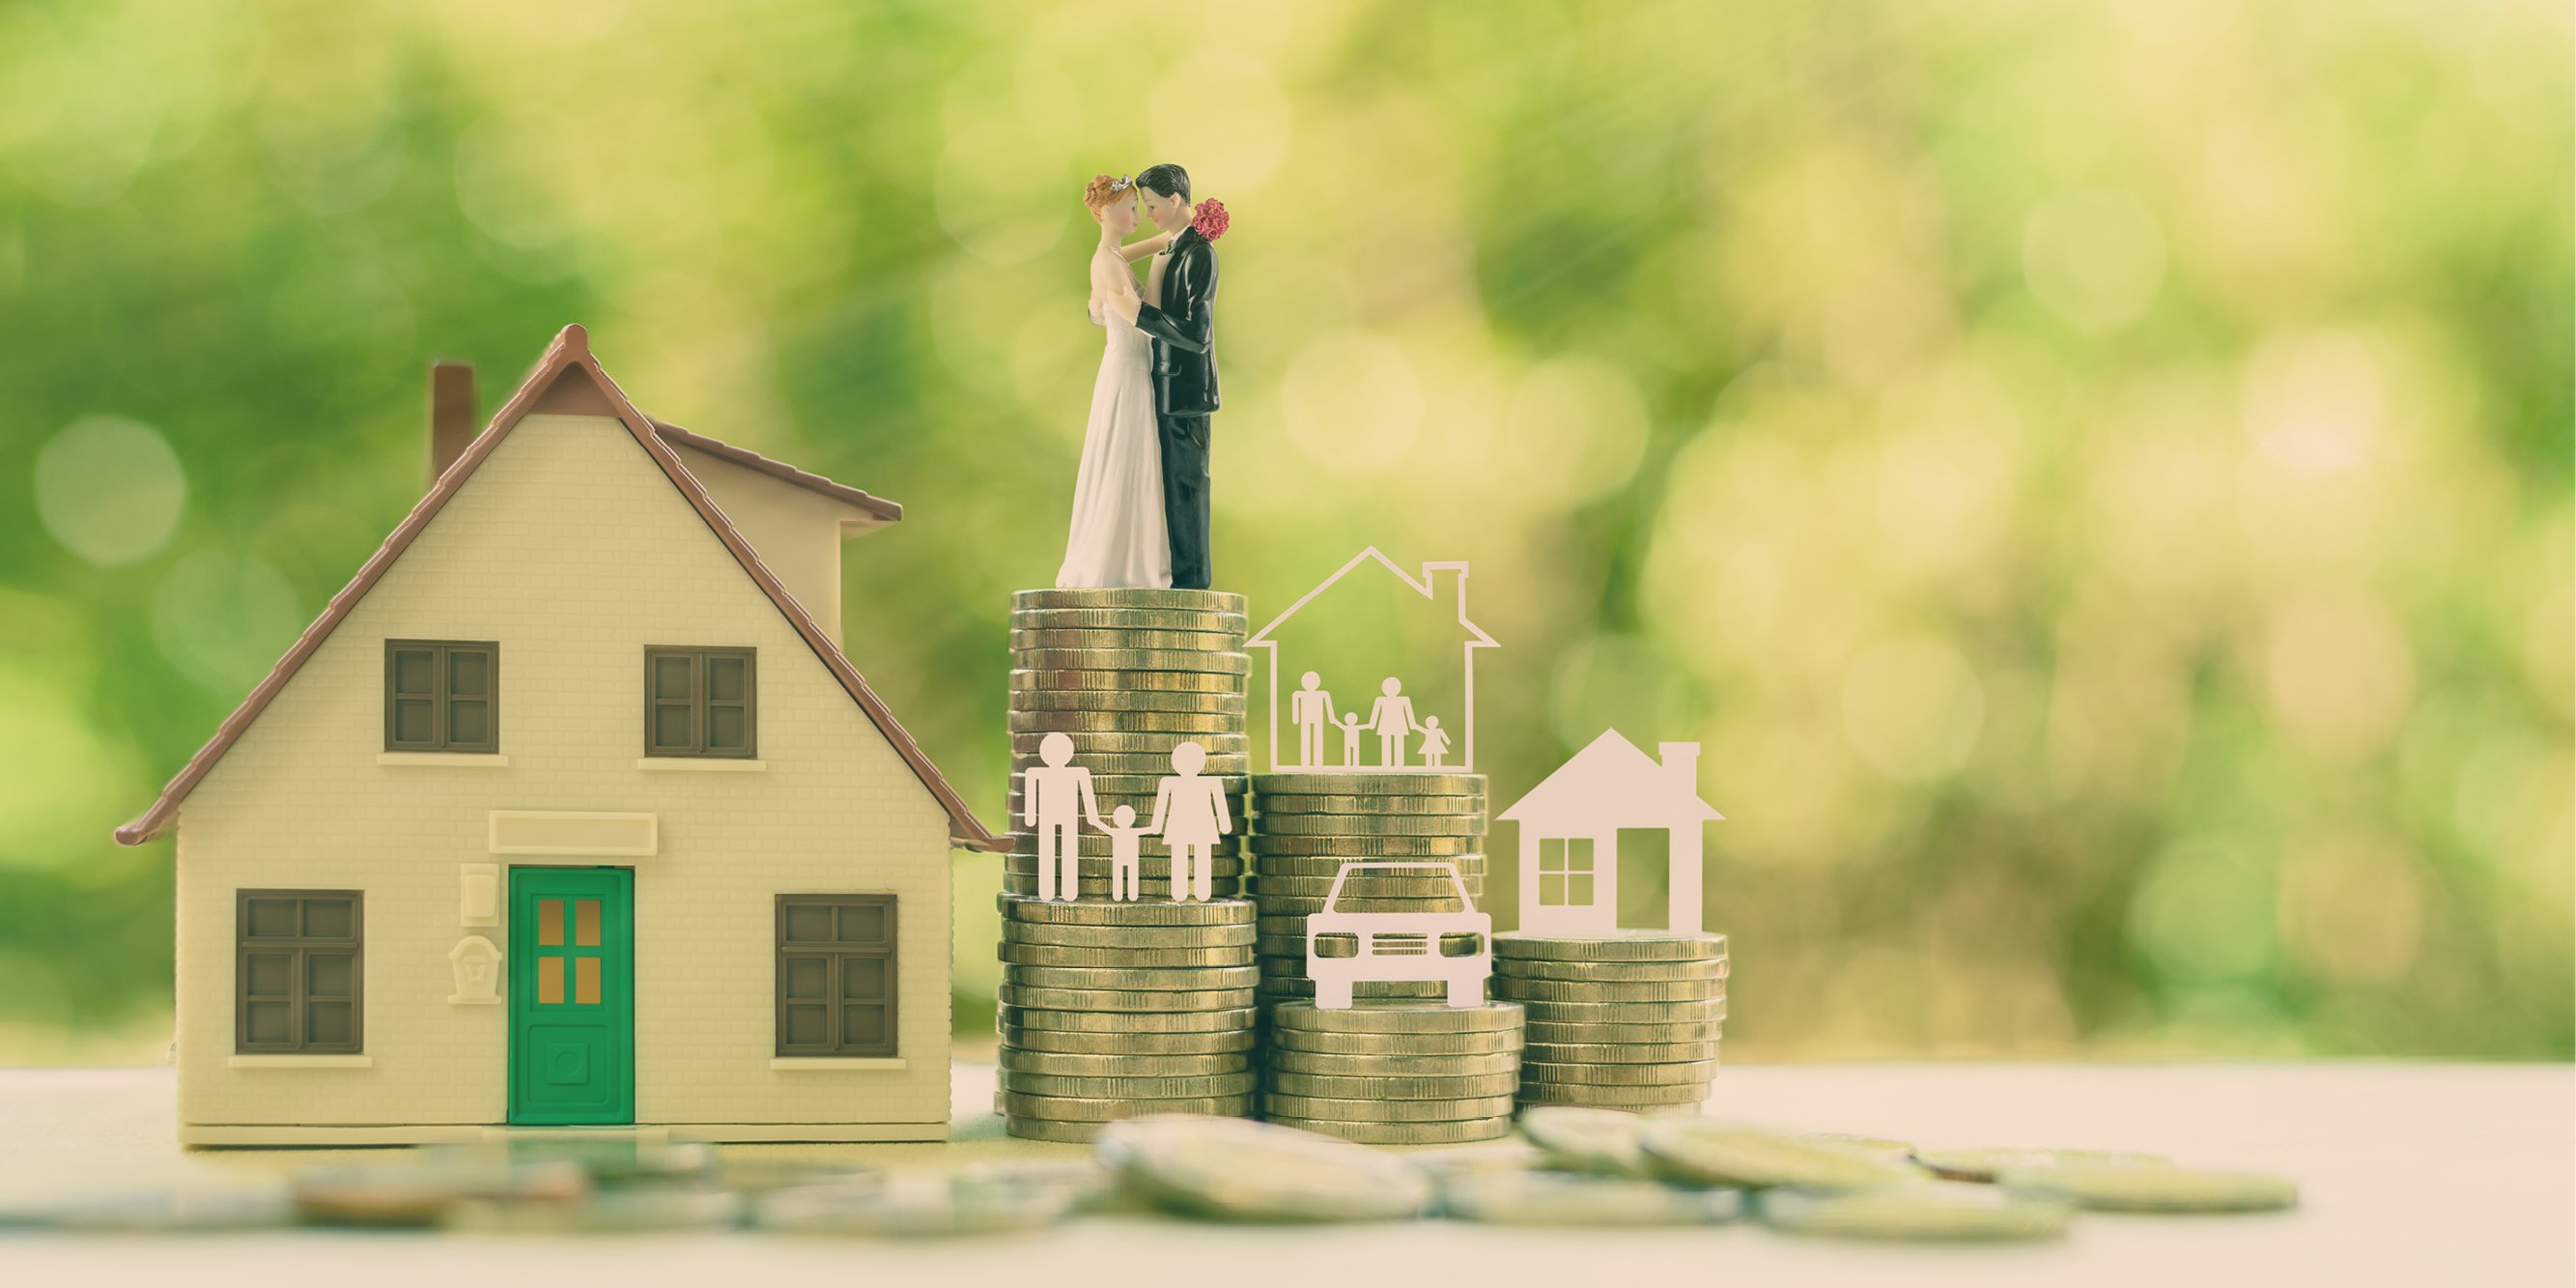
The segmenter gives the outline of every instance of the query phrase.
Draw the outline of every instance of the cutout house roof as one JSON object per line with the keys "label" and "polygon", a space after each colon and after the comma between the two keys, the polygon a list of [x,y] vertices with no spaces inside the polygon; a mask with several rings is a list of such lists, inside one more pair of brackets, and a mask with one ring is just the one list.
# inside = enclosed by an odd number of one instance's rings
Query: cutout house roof
{"label": "cutout house roof", "polygon": [[1517,822],[1552,836],[1631,828],[1661,828],[1695,820],[1723,821],[1723,816],[1699,797],[1693,777],[1696,759],[1679,769],[1652,759],[1615,730],[1606,731],[1496,818]]}
{"label": "cutout house roof", "polygon": [[624,426],[943,807],[952,822],[952,840],[958,847],[998,852],[1007,847],[977,820],[963,800],[821,627],[774,575],[665,441],[672,438],[767,472],[798,475],[846,492],[861,509],[893,505],[712,439],[659,425],[634,407],[588,350],[586,329],[576,323],[562,330],[518,389],[363,566],[142,816],[114,831],[120,844],[139,845],[166,830],[187,797],[523,418],[538,413],[611,416]]}

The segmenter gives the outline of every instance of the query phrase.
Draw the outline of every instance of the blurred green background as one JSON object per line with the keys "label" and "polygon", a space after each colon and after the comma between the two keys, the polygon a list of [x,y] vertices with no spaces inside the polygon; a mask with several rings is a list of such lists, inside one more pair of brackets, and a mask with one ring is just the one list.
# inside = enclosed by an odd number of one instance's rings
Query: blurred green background
{"label": "blurred green background", "polygon": [[[157,1059],[170,1032],[169,842],[119,851],[107,831],[140,811],[418,495],[426,361],[473,359],[488,411],[564,322],[585,321],[606,366],[648,411],[905,501],[906,522],[848,547],[849,651],[989,819],[1001,811],[1007,594],[1052,578],[1101,334],[1082,318],[1088,176],[1177,160],[1235,215],[1222,249],[1217,568],[1263,619],[1371,542],[1401,562],[1472,559],[1474,616],[1504,645],[1481,660],[1480,756],[1506,802],[1601,730],[1706,744],[1711,924],[1733,935],[1732,1058],[2358,1053],[2569,1058],[2576,510],[2571,510],[2571,32],[2566,5],[2505,0],[2038,0],[1081,6],[23,0],[0,7],[0,1063]],[[960,1016],[990,984],[991,858],[958,856]],[[1660,907],[1657,873],[1634,864],[1628,902]]]}

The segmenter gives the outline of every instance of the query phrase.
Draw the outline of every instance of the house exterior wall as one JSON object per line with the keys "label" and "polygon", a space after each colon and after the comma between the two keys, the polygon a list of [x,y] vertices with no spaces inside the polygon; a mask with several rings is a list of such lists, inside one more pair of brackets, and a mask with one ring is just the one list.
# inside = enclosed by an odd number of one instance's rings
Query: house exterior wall
{"label": "house exterior wall", "polygon": [[762,560],[823,628],[837,646],[842,644],[841,583],[842,523],[853,514],[844,504],[694,448],[671,444],[686,467],[760,555]]}
{"label": "house exterior wall", "polygon": [[[533,415],[520,423],[180,807],[177,829],[177,1013],[181,1126],[272,1125],[289,1142],[296,1126],[499,1124],[506,1115],[508,1006],[451,1004],[450,951],[469,934],[509,948],[508,926],[462,926],[459,885],[467,864],[528,865],[629,866],[635,871],[635,1105],[638,1124],[910,1124],[899,1136],[942,1136],[949,1114],[950,822],[939,804],[629,434],[607,417]],[[243,888],[359,889],[365,895],[363,1055],[360,1060],[234,1056],[235,892]],[[774,1067],[774,903],[778,893],[889,892],[898,896],[898,1068]],[[384,641],[390,637],[500,641],[500,763],[381,763]],[[757,647],[758,769],[642,768],[642,650],[660,644]],[[658,817],[658,852],[641,858],[525,857],[490,853],[491,810],[634,812]]]}

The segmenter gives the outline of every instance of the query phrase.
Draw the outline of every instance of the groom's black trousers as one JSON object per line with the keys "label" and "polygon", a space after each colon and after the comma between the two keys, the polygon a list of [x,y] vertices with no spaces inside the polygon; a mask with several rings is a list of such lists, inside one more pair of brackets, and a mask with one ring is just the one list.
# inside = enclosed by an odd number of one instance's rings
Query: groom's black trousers
{"label": "groom's black trousers", "polygon": [[1212,585],[1212,570],[1209,549],[1210,504],[1209,451],[1211,417],[1206,414],[1188,415],[1158,415],[1166,519],[1171,555],[1172,584],[1175,588],[1206,589]]}

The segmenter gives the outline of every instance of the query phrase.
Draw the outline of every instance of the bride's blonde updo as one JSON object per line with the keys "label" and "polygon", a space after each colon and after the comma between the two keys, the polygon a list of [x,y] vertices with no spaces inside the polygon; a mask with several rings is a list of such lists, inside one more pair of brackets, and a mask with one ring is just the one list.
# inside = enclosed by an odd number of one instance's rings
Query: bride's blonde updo
{"label": "bride's blonde updo", "polygon": [[1120,201],[1131,200],[1135,197],[1136,186],[1131,178],[1099,173],[1086,185],[1082,199],[1096,222],[1100,219],[1105,208]]}

